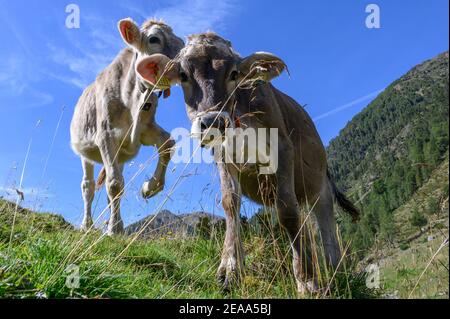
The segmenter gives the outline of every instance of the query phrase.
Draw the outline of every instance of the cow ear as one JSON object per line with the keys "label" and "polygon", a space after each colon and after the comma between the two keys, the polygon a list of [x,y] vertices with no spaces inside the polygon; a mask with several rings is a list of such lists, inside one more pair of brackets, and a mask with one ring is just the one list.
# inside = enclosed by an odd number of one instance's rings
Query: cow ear
{"label": "cow ear", "polygon": [[121,35],[124,41],[129,45],[139,50],[141,46],[141,33],[139,28],[134,21],[130,18],[119,20],[118,27]]}
{"label": "cow ear", "polygon": [[254,86],[260,83],[268,83],[273,79],[281,74],[287,67],[283,60],[276,56],[270,53],[264,52],[257,52],[246,58],[241,61],[239,65],[239,78],[241,85],[246,86]]}
{"label": "cow ear", "polygon": [[136,70],[138,74],[142,77],[142,79],[154,87],[158,90],[166,91],[170,89],[170,87],[178,82],[178,64],[173,61],[166,56],[161,54],[155,54],[141,60],[137,63]]}

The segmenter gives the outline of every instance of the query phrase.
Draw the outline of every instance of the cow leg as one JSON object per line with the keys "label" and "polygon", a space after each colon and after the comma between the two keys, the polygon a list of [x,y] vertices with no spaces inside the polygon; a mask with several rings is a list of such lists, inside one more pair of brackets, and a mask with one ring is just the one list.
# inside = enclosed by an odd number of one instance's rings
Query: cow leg
{"label": "cow leg", "polygon": [[83,220],[81,226],[81,231],[88,231],[92,227],[93,223],[91,208],[94,197],[95,191],[94,169],[94,165],[85,158],[81,158],[82,165],[83,171],[83,177],[81,185],[82,194],[84,203],[84,213]]}
{"label": "cow leg", "polygon": [[124,227],[120,212],[120,202],[124,192],[123,170],[124,164],[119,164],[120,179],[115,177],[111,178],[111,179],[107,177],[106,182],[107,191],[108,195],[108,202],[110,209],[110,218],[108,222],[108,226],[107,233],[110,236],[118,234],[122,234],[124,231]]}
{"label": "cow leg", "polygon": [[287,233],[289,237],[293,255],[293,266],[294,274],[297,284],[298,293],[302,296],[308,293],[313,293],[318,289],[314,275],[314,271],[311,259],[307,247],[309,243],[306,226],[302,224],[300,216],[300,210],[295,196],[282,187],[278,188],[279,193],[277,200],[277,209],[280,223]]}
{"label": "cow leg", "polygon": [[336,222],[333,207],[333,199],[328,182],[325,182],[318,201],[316,205],[313,209],[316,217],[324,248],[325,255],[328,263],[331,266],[335,269],[338,265],[341,259],[341,252],[336,233]]}
{"label": "cow leg", "polygon": [[240,215],[241,193],[237,171],[233,168],[223,163],[219,163],[218,167],[220,175],[222,198],[222,203],[226,218],[226,230],[224,244],[221,258],[221,262],[217,272],[217,276],[219,280],[224,286],[226,290],[230,289],[232,285],[241,281],[244,276],[244,254],[240,234]]}
{"label": "cow leg", "polygon": [[172,152],[175,142],[171,139],[170,134],[154,123],[151,128],[147,129],[147,133],[143,134],[142,143],[145,145],[153,145],[158,149],[159,157],[158,163],[152,178],[151,178],[143,184],[141,192],[143,197],[148,199],[154,196],[163,190],[165,183],[165,178],[167,167],[171,158]]}
{"label": "cow leg", "polygon": [[124,182],[122,172],[123,168],[123,164],[119,164],[117,159],[119,150],[119,148],[115,146],[114,140],[107,131],[99,136],[98,142],[106,174],[106,187],[110,210],[111,212],[108,227],[107,234],[111,236],[112,235],[123,233],[124,229],[122,220],[120,214],[120,201],[124,191]]}
{"label": "cow leg", "polygon": [[276,203],[279,220],[281,225],[288,234],[293,254],[293,269],[299,295],[302,296],[308,293],[314,293],[317,289],[317,285],[314,276],[313,266],[308,251],[307,247],[309,243],[307,227],[302,223],[299,204],[295,193],[294,178],[294,155],[290,148],[279,150],[279,167],[277,173],[277,199]]}

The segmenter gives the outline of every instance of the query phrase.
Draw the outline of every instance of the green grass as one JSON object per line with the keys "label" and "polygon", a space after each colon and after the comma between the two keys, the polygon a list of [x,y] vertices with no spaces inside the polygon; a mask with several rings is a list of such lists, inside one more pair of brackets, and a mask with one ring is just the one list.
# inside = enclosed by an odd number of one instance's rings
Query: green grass
{"label": "green grass", "polygon": [[[216,280],[215,275],[219,262],[222,243],[220,236],[207,240],[198,238],[186,239],[161,239],[149,241],[135,241],[127,237],[107,237],[98,232],[93,232],[87,235],[75,230],[59,216],[48,214],[38,214],[22,209],[18,211],[11,243],[10,236],[15,207],[8,202],[0,201],[0,298],[246,298],[297,298],[296,290],[291,268],[291,258],[287,243],[281,238],[277,241],[255,235],[247,235],[244,244],[246,254],[246,275],[241,285],[230,292],[224,292]],[[378,297],[380,293],[366,288],[364,274],[352,272],[349,261],[342,266],[345,271],[338,272],[334,277],[332,272],[322,269],[322,280],[327,288],[330,278],[334,278],[327,294],[313,297],[330,298],[371,298]],[[71,265],[79,266],[80,282],[79,288],[75,289],[68,288],[66,281],[70,273],[65,270]]]}
{"label": "green grass", "polygon": [[[412,196],[411,200],[394,212],[396,234],[394,243],[389,245],[384,244],[376,248],[374,255],[380,266],[380,278],[383,289],[390,294],[398,298],[449,298],[449,255],[448,244],[434,257],[440,246],[448,237],[449,232],[448,197],[448,180],[449,160],[447,152],[446,158],[442,163],[432,174],[427,182]],[[411,219],[416,211],[422,212],[428,220],[427,225],[420,229],[411,223]],[[430,202],[438,203],[432,211],[429,210]],[[430,235],[432,240],[427,240]]]}
{"label": "green grass", "polygon": [[[390,257],[382,261],[381,266],[381,272],[382,284],[384,289],[393,293],[397,298],[448,298],[449,281],[448,262],[448,247],[445,249],[433,259],[432,258],[444,239],[442,235],[430,242],[423,243],[423,241],[414,242],[409,249],[402,251],[394,251]],[[420,277],[425,268],[432,259],[430,266],[421,278]]]}

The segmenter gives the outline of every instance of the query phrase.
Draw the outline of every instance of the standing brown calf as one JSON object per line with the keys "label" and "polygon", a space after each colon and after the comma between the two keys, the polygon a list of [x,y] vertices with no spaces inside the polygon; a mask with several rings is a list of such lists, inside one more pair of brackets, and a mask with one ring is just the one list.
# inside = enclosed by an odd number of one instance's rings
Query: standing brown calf
{"label": "standing brown calf", "polygon": [[[276,128],[278,132],[278,164],[273,174],[261,174],[261,162],[249,163],[235,163],[218,158],[217,163],[221,180],[222,202],[225,211],[227,231],[218,276],[228,285],[243,275],[243,251],[239,231],[241,194],[259,203],[276,207],[281,224],[288,233],[293,250],[293,267],[299,293],[313,292],[318,288],[311,261],[301,248],[303,235],[301,225],[300,206],[310,205],[316,215],[325,252],[331,265],[337,266],[342,256],[336,236],[336,227],[333,209],[333,199],[356,219],[359,211],[337,190],[328,173],[325,149],[311,119],[300,105],[268,83],[285,69],[285,62],[270,53],[256,53],[243,59],[231,48],[231,43],[211,32],[190,37],[186,46],[174,60],[161,55],[156,55],[143,59],[136,69],[148,82],[155,83],[162,77],[161,70],[165,70],[164,76],[173,83],[181,83],[183,90],[188,115],[192,123],[192,133],[202,138],[202,144],[206,146],[216,139],[210,139],[207,132],[214,128],[223,133],[237,126],[245,128]],[[236,157],[243,149],[236,149],[231,157]],[[266,146],[270,145],[258,146],[258,154]],[[248,143],[244,152],[255,145]]]}

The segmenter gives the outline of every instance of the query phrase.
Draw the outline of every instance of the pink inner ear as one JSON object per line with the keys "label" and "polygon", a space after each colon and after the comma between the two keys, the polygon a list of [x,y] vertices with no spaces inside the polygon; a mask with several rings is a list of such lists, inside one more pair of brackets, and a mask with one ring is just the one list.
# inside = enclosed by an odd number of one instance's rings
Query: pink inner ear
{"label": "pink inner ear", "polygon": [[156,77],[158,73],[158,65],[155,63],[150,61],[146,61],[141,63],[137,66],[137,70],[140,75],[146,80],[152,84],[154,84],[157,82]]}
{"label": "pink inner ear", "polygon": [[127,42],[130,43],[134,42],[134,36],[132,30],[133,27],[131,22],[129,21],[125,21],[121,22],[120,28],[122,35]]}

